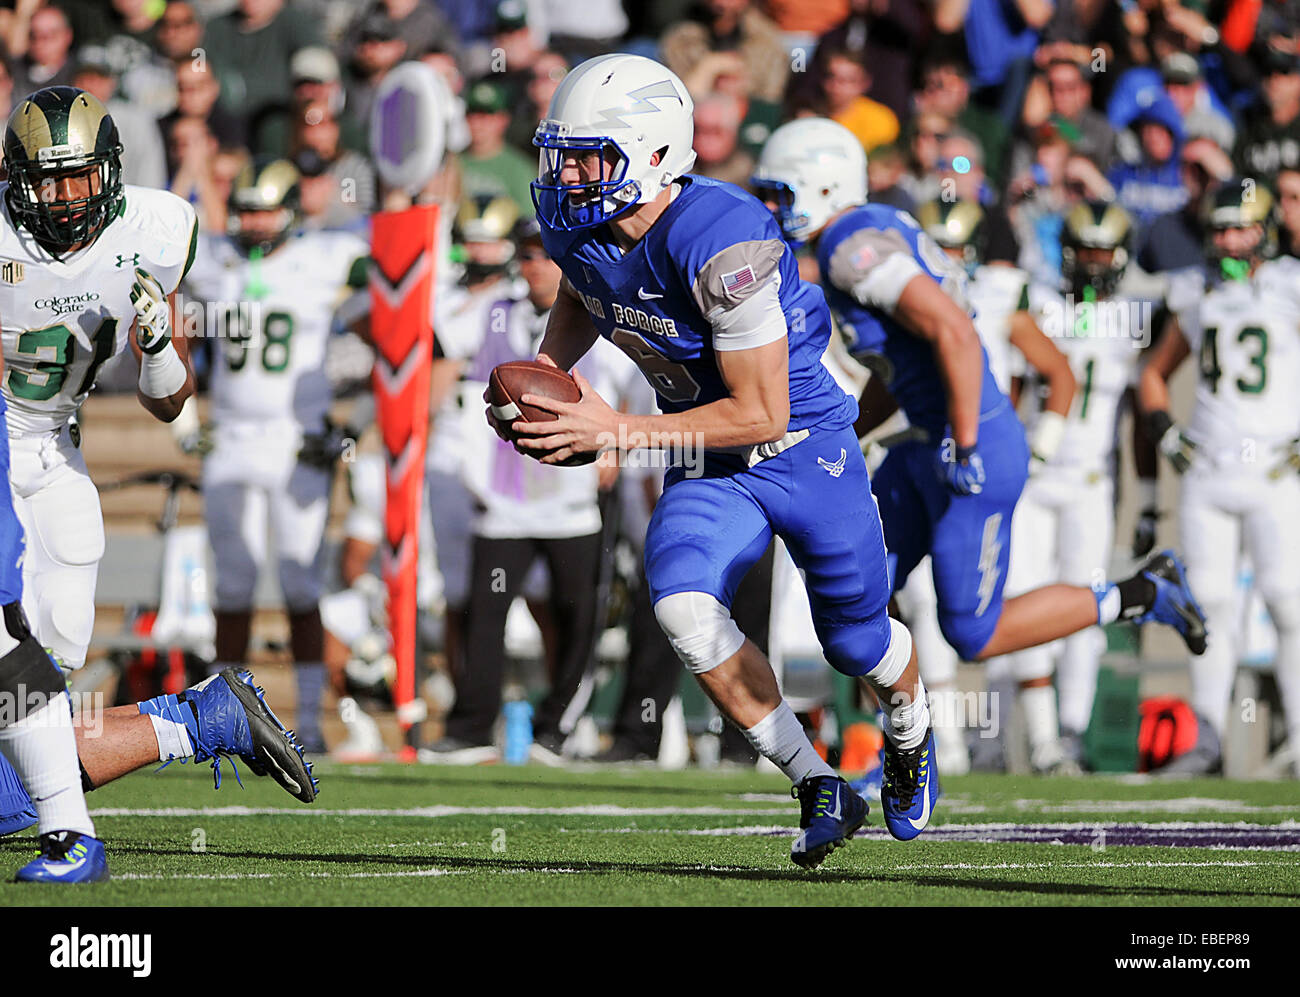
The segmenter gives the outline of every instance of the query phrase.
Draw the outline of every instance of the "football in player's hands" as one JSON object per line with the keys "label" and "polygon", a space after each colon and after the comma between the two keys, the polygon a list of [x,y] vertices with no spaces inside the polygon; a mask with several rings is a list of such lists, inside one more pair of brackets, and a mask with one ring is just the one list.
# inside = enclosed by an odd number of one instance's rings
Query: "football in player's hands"
{"label": "football in player's hands", "polygon": [[[540,422],[553,421],[557,416],[551,412],[519,401],[525,393],[567,402],[581,401],[581,391],[572,376],[559,368],[535,361],[513,361],[496,366],[490,374],[486,395],[489,405],[489,411],[499,435],[513,443],[521,437],[510,428],[513,421]],[[560,466],[575,466],[593,462],[598,456],[597,452],[574,454]],[[529,455],[540,459],[552,451],[528,450]]]}

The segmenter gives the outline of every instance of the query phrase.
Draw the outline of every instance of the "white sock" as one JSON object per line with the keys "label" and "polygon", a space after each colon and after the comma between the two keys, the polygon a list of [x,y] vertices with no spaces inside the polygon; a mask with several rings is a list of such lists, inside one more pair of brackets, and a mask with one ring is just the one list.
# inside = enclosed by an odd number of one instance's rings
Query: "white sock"
{"label": "white sock", "polygon": [[191,757],[195,753],[194,748],[187,726],[183,723],[177,722],[164,717],[152,714],[147,714],[150,718],[158,745],[160,762]]}
{"label": "white sock", "polygon": [[1056,693],[1051,685],[1020,689],[1019,696],[1025,723],[1031,763],[1040,768],[1056,763],[1061,755]]}
{"label": "white sock", "polygon": [[21,720],[0,729],[0,749],[18,774],[31,797],[38,816],[40,834],[68,830],[95,837],[95,829],[88,812],[83,791],[69,698],[66,694],[57,694],[39,710]]}
{"label": "white sock", "polygon": [[1218,734],[1221,743],[1225,743],[1227,719],[1230,710],[1236,667],[1237,628],[1231,603],[1207,602],[1202,604],[1207,620],[1207,649],[1203,655],[1191,657],[1189,663],[1191,679],[1191,704],[1198,713],[1210,722]]}
{"label": "white sock", "polygon": [[745,736],[757,751],[776,765],[795,785],[812,776],[834,776],[835,772],[816,752],[788,703],[783,700],[777,708],[751,728],[744,731]]}
{"label": "white sock", "polygon": [[924,684],[918,674],[916,696],[911,699],[899,693],[886,694],[890,702],[882,700],[883,712],[883,733],[891,739],[897,748],[905,751],[917,748],[924,742],[931,725],[931,716]]}

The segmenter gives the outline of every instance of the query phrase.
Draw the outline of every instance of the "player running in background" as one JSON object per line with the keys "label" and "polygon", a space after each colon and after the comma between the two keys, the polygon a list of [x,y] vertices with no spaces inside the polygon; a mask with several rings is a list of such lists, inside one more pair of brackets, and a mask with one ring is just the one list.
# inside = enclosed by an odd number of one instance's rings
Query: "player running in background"
{"label": "player running in background", "polygon": [[601,334],[628,353],[656,389],[663,415],[629,415],[615,411],[578,375],[583,399],[571,405],[525,394],[523,401],[557,413],[556,422],[513,424],[524,447],[552,464],[578,453],[672,445],[698,459],[672,468],[648,529],[645,562],[656,617],[682,660],[723,714],[790,779],[801,804],[801,832],[791,848],[794,862],[813,867],[864,823],[867,807],[817,754],[780,692],[771,666],[730,617],[737,582],[778,533],[805,574],[814,618],[827,660],[840,672],[858,677],[886,703],[885,823],[898,838],[914,838],[927,824],[938,790],[927,704],[907,629],[886,615],[889,589],[884,541],[853,425],[856,407],[820,362],[832,332],[821,291],[799,280],[796,260],[764,206],[738,188],[692,175],[692,101],[680,80],[660,64],[637,56],[615,55],[588,60],[565,77],[535,135],[542,163],[533,190],[544,242],[565,275],[538,357],[569,370]]}
{"label": "player running in background", "polygon": [[[1134,223],[1119,204],[1085,200],[1069,211],[1062,228],[1062,283],[1059,289],[1037,286],[1030,290],[1031,314],[1069,359],[1079,386],[1054,457],[1032,463],[1030,478],[1016,510],[1007,590],[1014,595],[1056,581],[1085,586],[1106,575],[1113,548],[1119,415],[1132,398],[1140,360],[1165,295],[1165,280],[1142,272],[1128,257]],[[1021,699],[1033,770],[1071,772],[1082,766],[1082,736],[1090,721],[1104,634],[1089,627],[1057,643],[1024,650],[1010,657],[1011,668],[1022,686]],[[1030,433],[1037,431],[1044,415],[1031,408],[1026,419]]]}
{"label": "player running in background", "polygon": [[[1232,180],[1213,194],[1203,218],[1210,237],[1209,254],[1217,267],[1204,294],[1179,310],[1141,373],[1139,400],[1149,435],[1183,479],[1179,515],[1180,541],[1187,555],[1188,574],[1206,610],[1211,636],[1205,655],[1191,662],[1192,705],[1223,740],[1230,708],[1238,642],[1234,603],[1239,551],[1244,546],[1254,566],[1255,580],[1279,636],[1275,672],[1285,712],[1290,745],[1300,743],[1300,462],[1300,259],[1276,253],[1272,197],[1264,187]],[[1188,357],[1196,357],[1199,369],[1193,413],[1185,428],[1173,422],[1167,381]],[[1219,745],[1200,743],[1164,771],[1211,772],[1222,767]]]}
{"label": "player running in background", "polygon": [[202,466],[205,515],[215,562],[216,652],[218,668],[242,663],[248,651],[255,585],[268,553],[268,526],[288,620],[297,684],[296,732],[306,752],[325,751],[320,726],[321,699],[327,683],[319,605],[323,583],[318,558],[327,515],[334,464],[343,451],[345,434],[328,423],[333,393],[325,368],[326,349],[339,304],[354,290],[366,287],[368,245],[354,234],[338,231],[296,232],[299,173],[287,160],[257,160],[236,178],[231,193],[232,235],[204,239],[199,259],[186,285],[222,326],[211,382],[212,449]]}
{"label": "player running in background", "polygon": [[[919,206],[917,219],[926,232],[968,275],[967,293],[975,325],[998,387],[1014,401],[1022,379],[1030,370],[1043,384],[1044,396],[1030,451],[1042,462],[1051,459],[1061,437],[1060,425],[1070,408],[1077,384],[1067,359],[1038,327],[1028,309],[1029,274],[1015,265],[1015,244],[1008,225],[997,226],[976,200],[937,200]],[[941,770],[958,775],[970,769],[970,756],[963,732],[970,722],[956,683],[957,655],[940,633],[931,564],[924,560],[896,596],[918,643],[918,656],[931,697]],[[1029,690],[1050,684],[1050,676],[1022,682],[1022,696],[1041,697],[1043,693]],[[987,676],[991,687],[995,681],[991,667]]]}
{"label": "player running in background", "polygon": [[893,448],[873,480],[898,587],[928,551],[932,556],[941,630],[964,660],[980,660],[1032,646],[1121,618],[1140,623],[1156,620],[1173,625],[1196,654],[1204,650],[1204,623],[1175,556],[1165,551],[1129,579],[1094,586],[1049,585],[1003,602],[1012,515],[1026,479],[1031,455],[1017,414],[995,382],[969,313],[965,275],[908,214],[886,206],[866,204],[866,161],[860,143],[842,127],[823,119],[802,119],[778,128],[764,148],[755,177],[791,241],[814,243],[830,303],[852,332],[856,354],[879,353],[889,392],[911,422],[928,436]]}

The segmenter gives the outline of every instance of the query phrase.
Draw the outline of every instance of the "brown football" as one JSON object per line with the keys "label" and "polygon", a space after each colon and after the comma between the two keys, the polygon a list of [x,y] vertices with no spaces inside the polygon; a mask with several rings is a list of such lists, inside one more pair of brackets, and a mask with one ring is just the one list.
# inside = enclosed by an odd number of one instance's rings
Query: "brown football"
{"label": "brown football", "polygon": [[[536,361],[514,361],[497,365],[490,374],[488,392],[492,414],[499,421],[508,424],[518,419],[533,422],[553,421],[556,417],[553,413],[518,401],[525,394],[532,394],[567,402],[578,402],[582,393],[572,377],[566,372]],[[563,462],[562,466],[573,466],[590,463],[596,459],[597,453],[575,455]],[[529,455],[539,459],[546,455],[547,451],[529,451]],[[508,438],[517,439],[519,435],[506,428]]]}

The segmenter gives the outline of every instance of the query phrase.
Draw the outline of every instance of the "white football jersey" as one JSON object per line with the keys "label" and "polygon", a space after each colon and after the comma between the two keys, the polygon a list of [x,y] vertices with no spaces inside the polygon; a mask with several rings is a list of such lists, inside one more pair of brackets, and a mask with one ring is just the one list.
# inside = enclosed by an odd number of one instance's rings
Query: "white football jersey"
{"label": "white football jersey", "polygon": [[1011,378],[1023,372],[1023,363],[1018,363],[1010,343],[1011,319],[1016,312],[1027,307],[1026,292],[1028,273],[1016,267],[980,265],[975,271],[967,286],[967,295],[974,312],[973,321],[988,356],[990,369],[1000,389],[1006,394],[1009,390]]}
{"label": "white football jersey", "polygon": [[190,294],[205,303],[206,334],[216,337],[211,387],[213,420],[218,427],[253,423],[292,422],[308,431],[320,430],[333,396],[324,363],[335,312],[349,289],[365,287],[368,244],[353,233],[338,231],[295,233],[266,257],[253,260],[229,237],[203,237],[199,260],[185,282]]}
{"label": "white football jersey", "polygon": [[196,256],[197,220],[192,206],[169,192],[127,185],[121,209],[92,245],[61,260],[53,259],[10,214],[3,196],[6,184],[0,186],[0,312],[5,370],[3,386],[10,436],[53,432],[66,423],[90,391],[101,366],[124,349],[137,315],[129,297],[136,266],[148,271],[169,294],[175,290]]}
{"label": "white football jersey", "polygon": [[1211,460],[1245,464],[1264,459],[1265,452],[1300,435],[1300,289],[1300,261],[1288,256],[1260,264],[1250,281],[1223,281],[1209,287],[1201,300],[1179,313],[1180,327],[1200,370],[1193,413],[1186,433]]}
{"label": "white football jersey", "polygon": [[[1036,322],[1068,360],[1077,384],[1062,442],[1050,465],[1056,468],[1109,473],[1117,441],[1118,419],[1124,393],[1135,384],[1145,344],[1157,303],[1144,294],[1160,294],[1163,283],[1152,283],[1147,275],[1131,279],[1126,275],[1112,297],[1098,302],[1076,301],[1073,296],[1038,284],[1030,289],[1030,310]],[[1030,435],[1041,413],[1040,406],[1032,406],[1026,420]]]}

